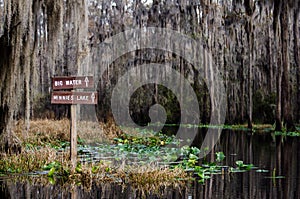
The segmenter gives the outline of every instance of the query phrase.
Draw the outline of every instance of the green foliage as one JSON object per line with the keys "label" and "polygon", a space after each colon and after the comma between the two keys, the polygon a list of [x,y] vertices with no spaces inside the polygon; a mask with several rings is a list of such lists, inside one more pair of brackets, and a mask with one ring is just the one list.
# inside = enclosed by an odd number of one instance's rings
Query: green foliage
{"label": "green foliage", "polygon": [[218,162],[222,162],[225,158],[225,156],[223,152],[216,152],[216,161]]}
{"label": "green foliage", "polygon": [[150,136],[146,136],[140,135],[142,136],[136,136],[127,134],[123,134],[119,137],[118,138],[114,138],[114,141],[118,144],[124,144],[132,146],[137,145],[143,145],[149,147],[163,146],[169,144],[170,144],[174,141],[175,137],[173,136],[168,136],[164,134],[160,133],[157,133]]}
{"label": "green foliage", "polygon": [[[187,153],[184,157],[183,161],[179,163],[176,167],[180,167],[185,169],[187,171],[191,171],[197,176],[198,180],[200,183],[204,183],[206,179],[209,179],[211,175],[216,174],[223,174],[226,172],[243,172],[248,171],[255,168],[253,164],[244,164],[243,161],[238,160],[236,163],[237,167],[230,167],[223,165],[219,164],[225,159],[225,156],[223,152],[216,152],[216,162],[205,162],[204,164],[200,165],[198,163],[198,157],[191,153],[191,150],[187,147],[185,147],[185,153]],[[199,151],[196,152],[200,152],[200,149]]]}
{"label": "green foliage", "polygon": [[[51,179],[48,180],[51,182],[55,182],[54,177],[57,176],[64,176],[62,177],[66,178],[71,174],[70,169],[67,165],[61,164],[63,163],[56,161],[54,161],[50,163],[43,166],[42,168],[43,170],[47,170],[48,172],[47,176]],[[81,165],[79,162],[75,170],[75,171],[79,173],[80,167],[81,169]]]}
{"label": "green foliage", "polygon": [[201,167],[202,166],[195,166],[194,172],[196,173],[199,178],[198,182],[203,183],[204,183],[206,179],[209,179],[210,177],[209,169]]}
{"label": "green foliage", "polygon": [[182,162],[178,165],[182,168],[187,169],[194,168],[198,162],[199,158],[198,156],[200,152],[200,151],[197,147],[193,147],[185,146],[180,149],[181,153]]}
{"label": "green foliage", "polygon": [[300,137],[300,131],[295,132],[291,132],[281,131],[283,132],[279,131],[275,131],[275,136],[287,136],[296,137]]}
{"label": "green foliage", "polygon": [[236,168],[230,168],[231,170],[231,172],[241,172],[248,171],[255,168],[253,164],[243,164],[245,163],[241,160],[239,160],[235,162],[237,166]]}
{"label": "green foliage", "polygon": [[53,167],[55,169],[56,167],[56,169],[60,167],[61,165],[58,161],[54,161],[50,163],[43,166],[42,169],[45,170],[51,170]]}

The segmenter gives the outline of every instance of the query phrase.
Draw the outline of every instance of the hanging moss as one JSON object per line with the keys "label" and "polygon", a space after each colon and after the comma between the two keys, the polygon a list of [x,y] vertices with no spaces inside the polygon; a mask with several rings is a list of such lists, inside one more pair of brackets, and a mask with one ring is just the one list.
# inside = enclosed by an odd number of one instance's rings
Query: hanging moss
{"label": "hanging moss", "polygon": [[[219,1],[215,3],[204,1],[200,3],[175,4],[158,1],[151,3],[145,3],[141,1],[110,1],[98,0],[94,1],[78,0],[47,0],[33,1],[3,0],[0,9],[1,24],[0,33],[0,95],[1,125],[0,132],[5,138],[3,142],[11,143],[13,133],[10,129],[14,119],[25,118],[28,122],[33,113],[33,107],[38,107],[36,97],[40,95],[49,96],[51,89],[51,75],[72,75],[89,74],[99,78],[100,71],[99,59],[102,55],[98,45],[106,39],[127,29],[152,26],[177,30],[201,43],[206,50],[211,54],[216,67],[221,71],[225,81],[228,103],[226,121],[232,123],[237,121],[241,123],[246,122],[247,115],[251,113],[250,109],[251,85],[254,91],[260,90],[264,97],[262,101],[255,101],[253,109],[253,120],[258,109],[263,107],[257,104],[275,103],[267,101],[275,92],[277,97],[277,118],[279,122],[282,118],[281,112],[285,113],[284,120],[288,119],[287,109],[292,110],[292,120],[299,121],[299,91],[285,93],[282,98],[280,94],[282,88],[286,92],[299,87],[299,51],[299,39],[296,35],[299,27],[299,4],[289,0],[288,6],[283,5],[281,1]],[[109,102],[113,87],[123,71],[144,63],[171,63],[177,71],[181,72],[199,91],[198,99],[203,119],[209,121],[210,111],[213,107],[203,86],[196,85],[200,77],[199,73],[206,73],[211,69],[207,67],[201,71],[197,71],[197,66],[192,66],[181,58],[168,52],[143,49],[142,50],[128,53],[119,59],[122,60],[106,66],[106,73],[100,80],[98,89],[101,94],[100,98]],[[105,106],[109,110],[110,103],[105,103],[98,106],[99,118],[113,115],[101,108]],[[261,118],[257,121],[270,122],[274,119],[267,107],[264,107],[267,119]],[[280,60],[286,61],[283,66]],[[248,77],[251,70],[252,78]],[[281,98],[286,103],[281,103]],[[142,78],[148,78],[145,74]],[[253,101],[256,95],[254,92]],[[287,50],[282,51],[283,47]]]}
{"label": "hanging moss", "polygon": [[[17,118],[20,108],[18,107],[22,106],[22,101],[26,100],[23,96],[24,92],[22,91],[27,90],[26,95],[29,99],[29,90],[28,83],[30,76],[29,68],[30,66],[30,46],[32,41],[30,37],[32,32],[32,25],[31,27],[32,19],[32,2],[16,1],[4,1],[4,5],[5,11],[4,15],[5,17],[3,27],[4,33],[1,37],[0,45],[2,50],[2,54],[5,59],[1,63],[1,69],[3,69],[0,86],[1,92],[0,106],[2,107],[3,120],[4,126],[1,132],[1,149],[8,151],[12,148],[17,151],[18,141],[12,130],[13,120]],[[27,112],[30,108],[30,104],[27,100],[27,106]]]}

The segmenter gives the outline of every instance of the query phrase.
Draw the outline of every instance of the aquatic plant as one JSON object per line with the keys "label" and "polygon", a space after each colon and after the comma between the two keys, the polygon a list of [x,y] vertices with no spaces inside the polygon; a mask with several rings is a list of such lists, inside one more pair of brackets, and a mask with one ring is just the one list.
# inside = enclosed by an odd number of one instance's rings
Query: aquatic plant
{"label": "aquatic plant", "polygon": [[237,166],[238,167],[231,171],[245,171],[250,170],[254,168],[254,165],[252,164],[246,164],[241,160],[239,160],[235,162]]}
{"label": "aquatic plant", "polygon": [[[70,184],[76,186],[82,186],[90,190],[92,182],[109,182],[125,184],[131,183],[133,187],[138,189],[151,190],[156,190],[160,187],[183,185],[191,179],[195,178],[201,183],[205,183],[205,180],[216,174],[221,174],[233,172],[244,172],[255,167],[251,164],[244,164],[243,161],[236,161],[236,167],[231,167],[221,164],[225,158],[225,154],[221,151],[215,153],[215,162],[209,162],[204,159],[199,161],[200,148],[192,146],[181,146],[182,141],[173,136],[169,136],[159,132],[149,131],[145,131],[138,129],[129,129],[131,134],[120,133],[109,142],[95,143],[91,146],[87,140],[88,136],[78,138],[79,143],[78,148],[78,163],[75,169],[71,170],[71,164],[69,160],[69,140],[60,134],[64,132],[63,130],[48,136],[47,129],[51,132],[50,122],[46,121],[47,128],[39,128],[35,125],[42,123],[37,122],[28,133],[28,138],[23,138],[24,150],[18,155],[13,155],[1,154],[0,169],[0,173],[8,174],[19,173],[32,173],[40,175],[47,178],[49,183],[54,184]],[[63,129],[67,127],[67,121],[62,121],[65,125]],[[36,133],[42,129],[44,133]]]}
{"label": "aquatic plant", "polygon": [[275,136],[285,136],[296,137],[300,137],[300,131],[290,132],[285,132],[275,131]]}

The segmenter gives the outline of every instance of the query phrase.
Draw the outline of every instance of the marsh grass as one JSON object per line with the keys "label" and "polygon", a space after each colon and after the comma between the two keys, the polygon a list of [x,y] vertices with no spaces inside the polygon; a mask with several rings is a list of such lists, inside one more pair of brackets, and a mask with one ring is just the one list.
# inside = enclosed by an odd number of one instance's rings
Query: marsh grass
{"label": "marsh grass", "polygon": [[[45,119],[41,120],[32,120],[30,123],[30,127],[27,132],[24,127],[25,125],[24,121],[22,120],[17,121],[14,130],[16,136],[20,139],[24,146],[43,146],[47,145],[56,146],[60,146],[62,142],[70,142],[70,123],[69,119],[65,119],[59,120],[51,120]],[[121,130],[113,122],[103,123],[94,122],[88,121],[78,121],[77,125],[78,137],[86,144],[90,144],[98,142],[112,142],[113,138],[118,136],[121,134]]]}
{"label": "marsh grass", "polygon": [[35,120],[30,122],[30,127],[28,131],[27,132],[24,128],[25,125],[23,120],[18,121],[15,126],[15,130],[14,128],[15,133],[19,138],[22,141],[23,147],[27,145],[28,146],[36,146],[55,145],[59,145],[59,142],[69,141],[69,128],[70,130],[69,120],[65,119],[61,120],[49,120],[45,119],[47,120]]}
{"label": "marsh grass", "polygon": [[56,150],[50,147],[41,147],[39,148],[33,148],[26,150],[21,150],[23,151],[19,154],[11,154],[1,153],[0,156],[0,172],[3,173],[26,173],[33,172],[41,170],[41,169],[44,165],[56,160],[59,160],[64,161],[68,159],[68,154],[66,153],[62,153],[58,154]]}
{"label": "marsh grass", "polygon": [[[143,195],[150,192],[157,194],[164,188],[171,187],[179,187],[183,186],[192,178],[193,172],[198,174],[201,180],[205,180],[207,176],[214,172],[213,168],[220,168],[211,164],[208,168],[197,167],[200,150],[195,147],[183,147],[178,149],[182,156],[182,161],[177,162],[178,166],[172,167],[165,165],[158,165],[156,159],[149,161],[144,164],[130,165],[125,163],[116,165],[109,161],[99,159],[97,162],[80,162],[78,159],[78,166],[72,171],[69,159],[69,148],[62,145],[69,142],[70,121],[67,118],[62,120],[37,120],[31,121],[29,130],[25,133],[24,128],[24,121],[18,121],[15,128],[15,133],[22,142],[23,150],[18,154],[0,154],[0,174],[23,174],[27,175],[31,173],[36,174],[32,177],[35,182],[45,183],[45,177],[48,184],[59,184],[64,187],[71,187],[82,186],[85,190],[90,190],[93,183],[117,183],[123,185],[129,185],[135,189],[140,190]],[[102,123],[83,121],[78,121],[78,132],[79,140],[83,146],[106,142],[106,144],[96,146],[94,151],[98,148],[112,155],[116,155],[112,158],[121,158],[116,156],[125,154],[127,158],[134,153],[143,156],[167,156],[169,152],[164,153],[160,152],[160,148],[167,144],[172,144],[176,147],[179,141],[173,137],[153,132],[144,132],[139,129],[123,128],[126,131],[130,131],[130,134],[124,134],[119,127],[111,121],[107,123]]]}
{"label": "marsh grass", "polygon": [[[78,163],[78,164],[75,170],[71,170],[71,164],[69,160],[69,156],[67,152],[62,154],[51,148],[47,147],[43,147],[39,149],[26,150],[17,155],[11,155],[1,154],[0,167],[0,173],[13,175],[17,175],[17,179],[21,181],[27,181],[28,179],[37,184],[49,185],[52,184],[58,184],[64,187],[73,187],[81,186],[84,190],[89,191],[91,190],[93,183],[99,184],[106,183],[117,183],[121,185],[125,185],[129,184],[135,189],[140,191],[144,194],[151,192],[156,193],[163,187],[173,187],[183,186],[188,178],[188,174],[181,168],[173,169],[161,166],[140,166],[140,167],[129,165],[125,167],[115,167],[110,163],[106,161],[102,161],[95,163]],[[49,164],[54,166],[47,168],[46,172],[41,173]]]}
{"label": "marsh grass", "polygon": [[[15,133],[22,142],[22,151],[18,154],[0,154],[0,173],[7,175],[17,175],[19,180],[26,180],[30,179],[33,183],[45,184],[59,184],[63,187],[72,187],[81,186],[86,190],[90,190],[93,183],[117,183],[123,185],[128,185],[139,190],[144,194],[150,192],[158,192],[162,187],[179,186],[183,185],[188,175],[182,168],[172,169],[163,166],[153,165],[149,166],[141,165],[113,165],[110,161],[86,162],[79,162],[75,170],[71,170],[71,165],[69,159],[69,149],[68,147],[61,150],[62,143],[69,142],[69,134],[70,124],[67,118],[62,120],[37,120],[31,121],[29,130],[25,133],[24,130],[24,121],[21,120],[16,123]],[[116,144],[114,138],[122,136],[122,131],[112,122],[104,124],[92,122],[78,121],[78,135],[80,140],[84,140],[84,144],[91,144],[106,141],[112,144]],[[138,134],[138,131],[133,133]]]}
{"label": "marsh grass", "polygon": [[[183,190],[187,184],[187,180],[183,178],[188,175],[182,170],[178,170],[172,171],[166,168],[143,168],[143,172],[136,173],[134,168],[127,170],[122,170],[117,172],[112,170],[108,172],[105,165],[96,165],[100,166],[96,173],[91,172],[91,165],[84,165],[81,173],[72,173],[66,181],[62,177],[56,176],[55,179],[55,184],[51,184],[48,175],[30,176],[20,175],[14,178],[9,178],[10,184],[23,183],[25,184],[30,183],[31,186],[42,187],[54,186],[50,189],[59,189],[59,193],[65,192],[70,193],[79,188],[87,192],[92,191],[95,187],[99,187],[102,189],[108,188],[109,190],[120,185],[124,189],[130,189],[140,198],[147,198],[150,194],[155,195],[159,198],[162,198],[168,190]],[[178,179],[179,175],[182,179]]]}
{"label": "marsh grass", "polygon": [[190,178],[190,176],[182,169],[181,168],[171,169],[167,167],[159,167],[143,166],[138,169],[138,172],[135,168],[130,168],[135,170],[133,170],[129,171],[127,178],[129,183],[135,188],[139,190],[146,190],[153,191],[157,190],[157,185],[160,187],[166,187],[183,185],[186,180]]}

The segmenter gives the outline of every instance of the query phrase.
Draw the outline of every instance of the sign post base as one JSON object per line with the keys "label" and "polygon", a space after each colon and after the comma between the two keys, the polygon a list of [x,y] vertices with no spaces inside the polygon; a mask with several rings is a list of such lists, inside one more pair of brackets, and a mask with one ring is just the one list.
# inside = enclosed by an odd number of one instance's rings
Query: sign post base
{"label": "sign post base", "polygon": [[77,160],[76,162],[77,156],[77,105],[75,104],[76,105],[71,105],[71,112],[70,129],[71,127],[70,134],[70,158],[72,166],[72,170],[74,171],[77,165]]}

